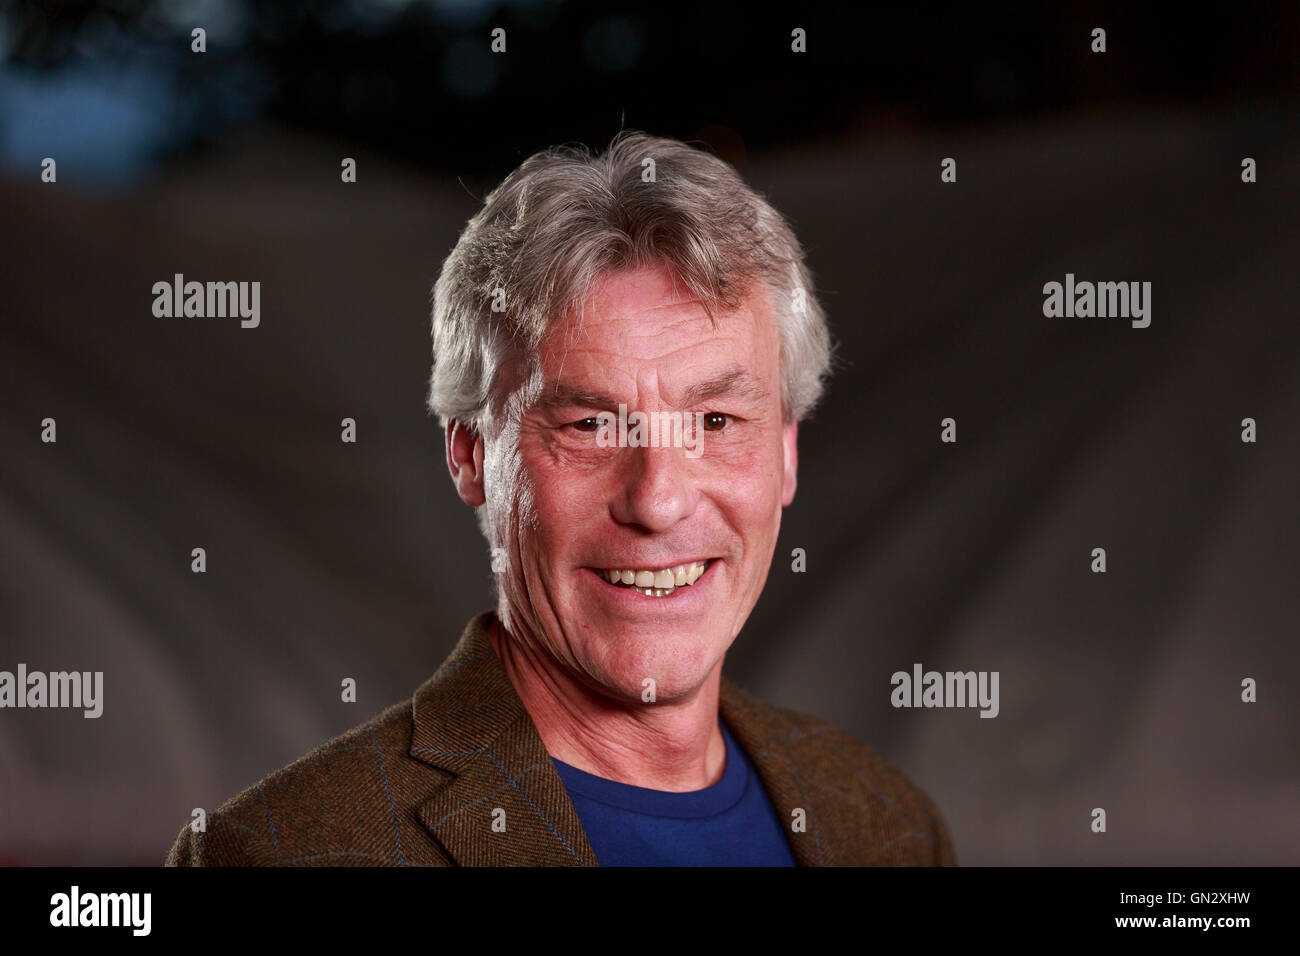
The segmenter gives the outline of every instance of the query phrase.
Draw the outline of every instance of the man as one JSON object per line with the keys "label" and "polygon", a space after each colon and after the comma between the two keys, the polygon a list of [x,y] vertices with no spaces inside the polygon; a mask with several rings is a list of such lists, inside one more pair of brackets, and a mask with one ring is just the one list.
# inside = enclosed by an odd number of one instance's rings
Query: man
{"label": "man", "polygon": [[597,158],[576,150],[550,150],[529,158],[490,195],[444,263],[433,293],[431,409],[444,425],[447,463],[459,496],[476,511],[499,579],[497,609],[471,620],[452,656],[412,697],[262,781],[216,810],[201,833],[185,826],[167,860],[172,864],[748,865],[953,864],[946,824],[930,800],[880,757],[820,719],[757,702],[722,677],[723,657],[744,626],[766,581],[784,508],[796,493],[798,425],[820,397],[830,360],[829,334],[798,244],[784,220],[721,160],[675,141],[628,133]]}

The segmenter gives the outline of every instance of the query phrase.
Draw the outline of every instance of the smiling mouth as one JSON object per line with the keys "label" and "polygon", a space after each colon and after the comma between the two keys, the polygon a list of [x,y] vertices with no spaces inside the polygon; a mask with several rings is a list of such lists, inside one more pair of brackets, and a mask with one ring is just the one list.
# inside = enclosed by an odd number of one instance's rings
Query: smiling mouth
{"label": "smiling mouth", "polygon": [[612,586],[634,590],[647,597],[658,598],[668,597],[681,588],[695,584],[704,573],[711,562],[707,560],[656,570],[618,569],[591,569]]}

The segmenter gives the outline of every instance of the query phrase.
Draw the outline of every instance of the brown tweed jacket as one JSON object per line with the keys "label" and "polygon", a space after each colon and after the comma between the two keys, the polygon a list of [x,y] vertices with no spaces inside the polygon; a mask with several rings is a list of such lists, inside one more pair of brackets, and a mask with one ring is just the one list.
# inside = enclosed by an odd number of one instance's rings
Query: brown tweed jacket
{"label": "brown tweed jacket", "polygon": [[[168,865],[598,865],[595,855],[542,740],[485,635],[490,613],[473,618],[452,654],[414,696],[317,749],[227,801],[209,816],[204,833],[184,825],[166,860]],[[809,716],[757,702],[723,678],[720,695],[720,715],[755,766],[800,865],[952,865],[956,862],[945,822],[929,798],[886,761],[833,726]],[[505,830],[492,827],[504,808]],[[791,825],[802,816],[801,830]]]}

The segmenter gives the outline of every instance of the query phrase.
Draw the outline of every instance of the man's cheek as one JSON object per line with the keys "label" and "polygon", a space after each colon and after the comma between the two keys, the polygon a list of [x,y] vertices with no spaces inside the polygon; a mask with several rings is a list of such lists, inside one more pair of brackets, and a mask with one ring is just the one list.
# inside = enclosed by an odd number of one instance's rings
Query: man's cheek
{"label": "man's cheek", "polygon": [[752,452],[735,462],[712,462],[707,474],[708,485],[719,499],[732,502],[734,506],[748,512],[766,515],[770,513],[770,501],[779,500],[784,479],[781,462],[768,455]]}
{"label": "man's cheek", "polygon": [[546,516],[556,522],[557,526],[563,528],[590,517],[600,504],[599,490],[603,488],[608,491],[607,483],[592,481],[590,476],[564,469],[550,471],[538,479],[538,497],[545,502]]}
{"label": "man's cheek", "polygon": [[539,467],[551,471],[564,471],[581,474],[607,468],[619,448],[601,444],[592,433],[555,429],[543,433],[535,433],[526,446],[525,457]]}
{"label": "man's cheek", "polygon": [[764,482],[775,476],[783,475],[784,463],[784,452],[780,443],[774,441],[765,433],[760,437],[752,432],[743,436],[739,434],[710,442],[706,439],[703,445],[704,452],[701,459],[708,468],[729,472],[734,480],[749,482],[755,481]]}
{"label": "man's cheek", "polygon": [[539,536],[536,545],[542,556],[560,566],[582,558],[580,551],[571,547],[574,542],[589,534],[593,523],[597,521],[604,501],[602,490],[606,495],[609,489],[606,484],[592,482],[579,475],[562,470],[545,472],[534,476],[534,508]]}

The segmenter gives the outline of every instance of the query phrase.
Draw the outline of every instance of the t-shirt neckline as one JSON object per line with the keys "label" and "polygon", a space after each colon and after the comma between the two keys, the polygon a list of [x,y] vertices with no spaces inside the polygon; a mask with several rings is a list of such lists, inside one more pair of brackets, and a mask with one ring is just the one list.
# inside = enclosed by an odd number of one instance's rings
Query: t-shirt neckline
{"label": "t-shirt neckline", "polygon": [[745,757],[724,722],[719,720],[726,747],[726,764],[724,773],[717,783],[699,790],[683,792],[664,791],[634,786],[603,778],[567,764],[554,757],[550,758],[570,794],[628,811],[659,817],[689,819],[713,816],[726,811],[738,803],[745,793],[748,777]]}

